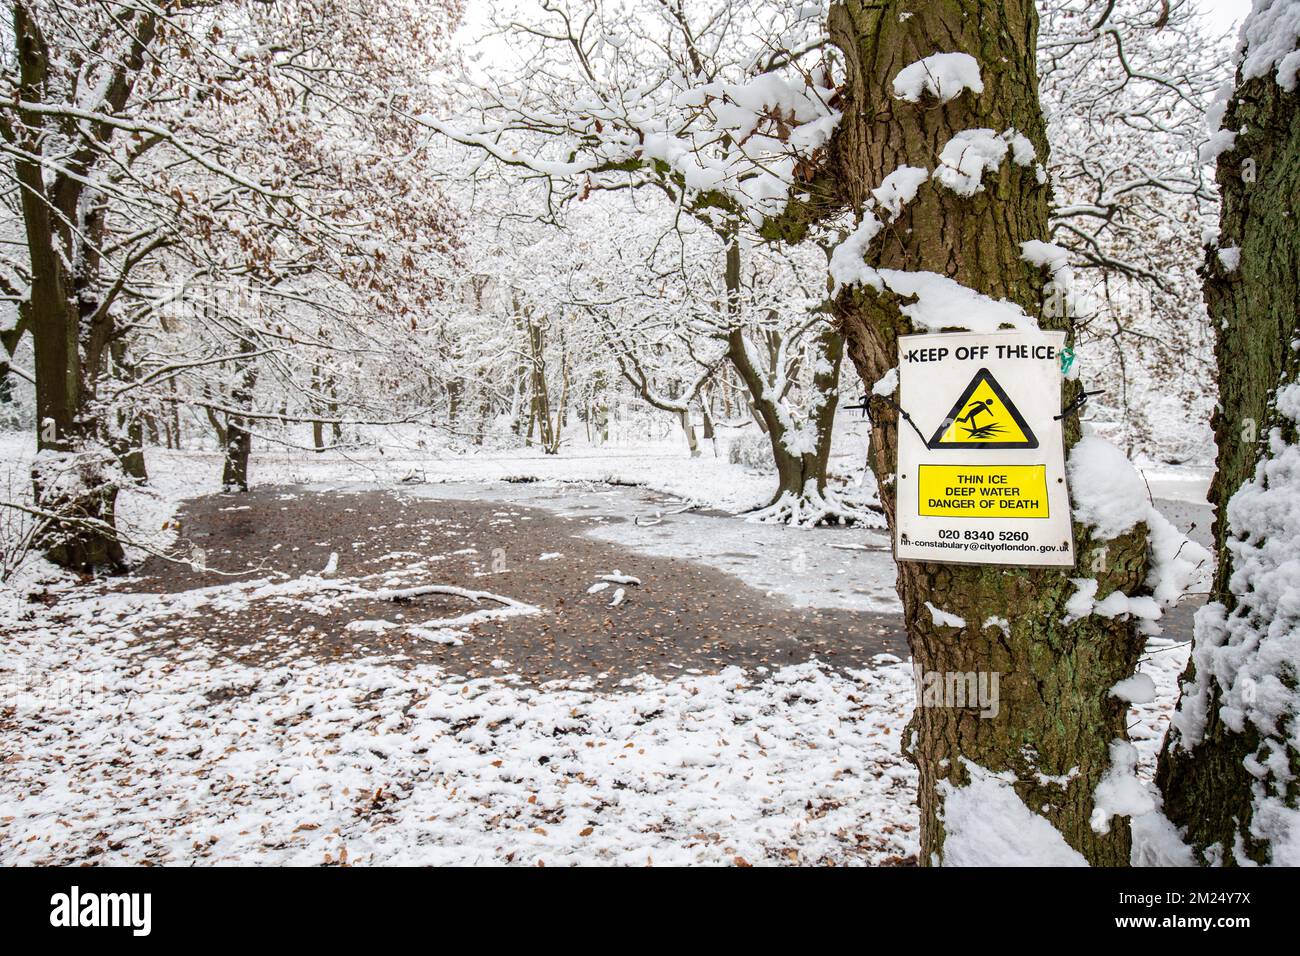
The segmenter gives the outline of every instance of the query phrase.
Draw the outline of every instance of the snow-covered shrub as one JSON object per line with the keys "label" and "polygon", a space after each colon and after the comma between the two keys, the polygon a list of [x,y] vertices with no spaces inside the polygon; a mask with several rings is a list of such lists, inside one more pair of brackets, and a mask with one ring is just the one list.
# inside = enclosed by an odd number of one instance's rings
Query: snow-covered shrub
{"label": "snow-covered shrub", "polygon": [[731,440],[728,450],[729,463],[741,465],[762,471],[771,471],[773,466],[773,455],[769,438],[756,430],[742,433]]}
{"label": "snow-covered shrub", "polygon": [[7,581],[31,551],[38,526],[36,519],[29,513],[16,508],[0,505],[0,582]]}

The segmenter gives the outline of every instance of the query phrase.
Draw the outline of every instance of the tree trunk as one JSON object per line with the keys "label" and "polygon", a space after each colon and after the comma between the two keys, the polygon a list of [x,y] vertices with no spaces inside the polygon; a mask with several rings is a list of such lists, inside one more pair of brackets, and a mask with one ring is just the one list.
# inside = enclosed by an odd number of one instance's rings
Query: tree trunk
{"label": "tree trunk", "polygon": [[480,446],[484,444],[487,429],[492,412],[492,405],[491,400],[485,389],[478,418],[478,426],[475,435],[475,443]]}
{"label": "tree trunk", "polygon": [[700,452],[691,414],[689,408],[684,408],[678,413],[679,421],[687,442],[689,453],[692,458],[699,457]]}
{"label": "tree trunk", "polygon": [[701,391],[702,429],[702,438],[711,443],[716,458],[718,454],[716,430],[712,414],[712,390],[706,388]]}
{"label": "tree trunk", "polygon": [[547,454],[558,454],[563,434],[568,422],[570,375],[566,353],[561,339],[561,388],[558,403],[558,407],[554,414],[551,430],[551,442],[545,449]]}
{"label": "tree trunk", "polygon": [[762,375],[754,366],[745,347],[743,331],[735,328],[729,335],[729,357],[751,393],[751,404],[770,443],[778,478],[778,486],[765,510],[777,509],[772,518],[796,524],[817,523],[831,518],[824,505],[839,372],[842,362],[844,341],[841,335],[828,325],[819,336],[818,344],[832,371],[815,373],[813,386],[816,395],[808,420],[815,433],[813,448],[802,447],[792,438],[790,416],[781,414],[780,405],[768,395]]}
{"label": "tree trunk", "polygon": [[216,435],[218,449],[225,449],[227,441],[227,430],[221,419],[213,408],[205,406],[204,410],[207,418]]}
{"label": "tree trunk", "polygon": [[[322,419],[312,419],[312,428],[313,450],[319,454],[325,450],[324,423]],[[311,383],[312,390],[315,394],[313,404],[317,403],[323,390],[323,378],[319,365],[314,365],[312,370]]]}
{"label": "tree trunk", "polygon": [[[225,491],[247,492],[249,488],[248,469],[252,437],[245,419],[237,414],[228,414],[225,431],[224,455],[222,485]],[[236,359],[236,386],[232,393],[232,404],[237,408],[251,408],[256,377],[256,369],[251,359]],[[250,353],[254,351],[254,343],[246,338],[241,340],[240,353]]]}
{"label": "tree trunk", "polygon": [[248,465],[251,448],[251,435],[244,429],[241,418],[232,415],[229,421],[223,466],[222,487],[227,492],[245,492],[249,491],[248,474]]}
{"label": "tree trunk", "polygon": [[144,440],[153,446],[157,447],[164,444],[164,440],[159,428],[158,418],[154,407],[151,406],[141,411],[141,418],[144,428]]}
{"label": "tree trunk", "polygon": [[447,423],[454,428],[457,424],[460,413],[463,389],[463,382],[458,379],[451,379],[446,384],[445,388],[447,403]]}
{"label": "tree trunk", "polygon": [[[147,481],[148,477],[144,453],[144,423],[142,409],[131,405],[115,411],[116,427],[109,436],[108,444],[113,451],[126,475],[140,482]],[[130,381],[137,379],[136,365],[130,360],[125,341],[118,337],[110,344],[110,356],[118,377]]]}
{"label": "tree trunk", "polygon": [[[179,402],[175,401],[177,394],[175,377],[170,377],[168,381],[169,394],[173,400],[168,403],[167,410],[168,431],[170,446],[171,450],[180,450],[183,445],[183,438],[179,408]],[[208,410],[210,418],[212,410]]]}
{"label": "tree trunk", "polygon": [[839,383],[844,352],[844,339],[838,328],[827,322],[818,333],[817,354],[825,361],[816,363],[812,380],[812,386],[814,394],[810,415],[815,427],[817,438],[814,467],[819,479],[818,491],[823,491],[825,486],[839,392]]}
{"label": "tree trunk", "polygon": [[609,424],[608,387],[604,370],[598,370],[593,373],[590,395],[589,416],[589,422],[592,432],[591,439],[595,445],[604,445],[609,440]]}
{"label": "tree trunk", "polygon": [[[942,863],[945,853],[944,801],[950,787],[964,786],[972,779],[967,761],[993,772],[1013,775],[1015,793],[1032,812],[1042,815],[1092,864],[1125,865],[1130,861],[1129,829],[1122,818],[1101,835],[1090,824],[1096,787],[1109,765],[1109,744],[1126,738],[1126,705],[1108,694],[1113,684],[1132,674],[1143,643],[1131,623],[1091,616],[1063,626],[1064,604],[1074,591],[1070,571],[899,562],[898,586],[917,675],[999,675],[1000,704],[995,715],[982,717],[980,707],[918,706],[904,742],[918,768],[922,864]],[[901,165],[933,168],[935,156],[954,133],[968,129],[1017,130],[1029,139],[1044,165],[1048,146],[1037,94],[1036,55],[1037,16],[1031,0],[947,0],[924,4],[839,0],[831,5],[828,23],[831,40],[847,60],[844,116],[829,158],[844,203],[862,210],[873,188]],[[968,197],[929,181],[872,244],[867,259],[875,267],[940,273],[982,294],[1020,304],[1030,316],[1040,314],[1043,277],[1021,258],[1021,241],[1048,238],[1048,185],[1039,182],[1034,168],[1007,161],[983,176],[983,189]],[[897,338],[913,330],[894,295],[851,286],[835,300],[851,358],[864,382],[876,382],[897,364]],[[980,63],[984,92],[967,91],[943,105],[931,98],[913,104],[892,97],[892,80],[903,67],[933,51],[969,53]],[[1139,592],[1147,571],[1144,527],[1108,543],[1109,570],[1099,575],[1099,593]],[[899,420],[893,409],[873,409],[870,457],[892,533],[895,517],[893,482]],[[966,622],[957,627],[938,623],[926,602]],[[1043,319],[1043,328],[1071,328],[1069,316]],[[1075,526],[1077,554],[1091,551],[1087,534]],[[1066,447],[1079,440],[1078,424],[1067,418]],[[1078,385],[1066,383],[1072,399]]]}
{"label": "tree trunk", "polygon": [[546,454],[553,454],[553,439],[551,413],[546,371],[544,328],[530,319],[527,326],[530,362],[530,385],[532,396],[532,416],[529,427],[529,438],[532,434],[532,421],[536,421],[538,428],[538,441]]}
{"label": "tree trunk", "polygon": [[141,482],[147,481],[148,475],[143,447],[144,443],[144,424],[138,410],[121,411],[118,418],[120,433],[112,447],[125,474],[134,479]]}
{"label": "tree trunk", "polygon": [[[755,364],[742,326],[734,322],[727,334],[727,358],[749,392],[751,410],[760,428],[769,439],[778,477],[778,485],[769,503],[755,515],[763,519],[798,524],[817,524],[835,517],[852,518],[850,511],[835,516],[826,506],[825,498],[827,473],[844,341],[839,331],[827,323],[817,336],[817,350],[825,362],[818,362],[813,379],[815,397],[806,422],[795,422],[781,407],[782,397],[773,395],[766,372]],[[727,247],[725,276],[729,311],[737,315],[741,281],[741,265],[739,243],[733,240]],[[793,430],[810,424],[814,432],[812,447]]]}
{"label": "tree trunk", "polygon": [[[1284,439],[1295,441],[1295,426],[1276,411],[1277,388],[1300,380],[1300,357],[1293,344],[1300,335],[1300,178],[1300,112],[1296,93],[1283,91],[1270,68],[1264,76],[1239,83],[1225,115],[1222,128],[1238,131],[1233,149],[1219,156],[1217,175],[1222,197],[1219,248],[1238,250],[1239,266],[1231,269],[1213,248],[1207,255],[1204,292],[1215,331],[1220,402],[1213,421],[1218,450],[1209,499],[1217,507],[1214,531],[1218,564],[1211,597],[1230,616],[1239,603],[1230,581],[1235,568],[1226,541],[1240,533],[1228,525],[1228,501],[1255,472],[1258,461],[1269,452],[1269,433],[1277,428]],[[1180,708],[1205,706],[1200,741],[1184,739],[1176,721],[1164,745],[1157,776],[1167,817],[1184,832],[1185,839],[1202,862],[1270,862],[1271,847],[1258,837],[1255,790],[1271,790],[1278,781],[1262,746],[1270,750],[1294,772],[1300,761],[1294,740],[1263,739],[1250,719],[1236,733],[1224,720],[1222,711],[1229,693],[1213,673],[1197,674],[1195,653],[1210,636],[1198,620],[1193,659],[1183,677],[1184,686],[1205,682],[1205,701],[1180,701]],[[1294,813],[1300,802],[1294,779],[1285,798]],[[1247,658],[1243,647],[1242,667],[1258,656],[1259,647]],[[1258,775],[1249,771],[1247,761],[1257,763]]]}
{"label": "tree trunk", "polygon": [[[48,523],[39,540],[51,562],[84,572],[124,564],[124,552],[116,537],[114,519],[117,486],[105,473],[103,458],[85,445],[96,429],[83,418],[83,372],[80,350],[81,293],[67,265],[79,259],[73,253],[74,237],[68,225],[82,221],[77,208],[80,187],[56,188],[67,183],[60,177],[48,185],[41,163],[24,157],[40,157],[47,148],[42,117],[21,108],[20,156],[13,159],[31,268],[28,313],[33,342],[36,389],[38,460],[33,473],[34,501],[43,510],[59,517]],[[41,103],[49,72],[49,52],[39,30],[22,4],[12,5],[21,82],[18,94],[24,102]]]}

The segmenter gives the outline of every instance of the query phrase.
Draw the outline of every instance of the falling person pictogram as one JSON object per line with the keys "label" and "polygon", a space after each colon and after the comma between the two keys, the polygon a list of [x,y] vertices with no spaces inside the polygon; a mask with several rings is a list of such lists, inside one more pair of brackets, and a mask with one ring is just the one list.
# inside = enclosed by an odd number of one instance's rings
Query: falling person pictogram
{"label": "falling person pictogram", "polygon": [[967,413],[955,420],[960,424],[967,424],[966,431],[968,436],[974,438],[983,438],[995,435],[1002,430],[997,421],[991,421],[982,426],[977,426],[975,420],[978,415],[985,413],[992,415],[991,407],[995,404],[992,399],[972,402],[967,407]]}
{"label": "falling person pictogram", "polygon": [[1022,414],[988,369],[980,369],[972,378],[926,445],[931,449],[948,448],[1037,448],[1038,441]]}

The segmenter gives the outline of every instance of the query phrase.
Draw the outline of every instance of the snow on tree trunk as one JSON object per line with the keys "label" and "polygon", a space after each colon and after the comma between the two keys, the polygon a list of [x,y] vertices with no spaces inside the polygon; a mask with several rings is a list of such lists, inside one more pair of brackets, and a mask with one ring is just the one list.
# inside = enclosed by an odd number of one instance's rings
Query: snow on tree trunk
{"label": "snow on tree trunk", "polygon": [[[144,432],[145,416],[139,408],[116,409],[112,417],[114,427],[107,429],[106,441],[114,453],[124,474],[139,482],[147,481],[148,475],[144,452]],[[109,347],[113,368],[121,378],[131,381],[138,379],[138,371],[129,355],[126,342],[118,338]]]}
{"label": "snow on tree trunk", "polygon": [[[229,413],[226,418],[222,485],[224,490],[245,492],[249,489],[248,468],[252,438],[247,420],[237,413]],[[235,360],[235,386],[232,392],[231,400],[235,408],[251,410],[257,375],[256,365],[248,357]],[[254,351],[253,342],[244,338],[240,344],[240,355],[246,355]]]}
{"label": "snow on tree trunk", "polygon": [[[16,111],[22,123],[5,127],[9,138],[19,137],[13,171],[18,182],[31,280],[27,315],[32,333],[36,383],[38,460],[33,476],[36,505],[56,517],[47,523],[40,537],[50,560],[81,571],[122,564],[124,555],[113,528],[117,488],[111,456],[103,455],[92,438],[98,431],[84,403],[85,377],[79,341],[82,331],[82,306],[97,280],[97,258],[76,254],[80,239],[69,226],[86,227],[80,178],[63,172],[47,177],[40,163],[49,139],[44,116],[30,107],[44,104],[56,71],[44,35],[24,4],[13,5],[13,27],[19,77],[18,95],[26,106]],[[140,19],[139,33],[146,44],[155,29],[152,14]],[[108,108],[120,108],[126,94],[114,88]],[[123,69],[124,76],[140,67],[136,51]]]}
{"label": "snow on tree trunk", "polygon": [[817,338],[818,366],[811,379],[814,395],[811,407],[799,417],[783,401],[769,397],[770,390],[748,357],[741,329],[732,331],[729,356],[751,392],[753,408],[768,439],[777,471],[778,485],[769,504],[747,516],[750,521],[808,527],[831,523],[861,523],[879,527],[882,517],[869,506],[827,487],[827,474],[844,344],[842,336],[828,324]]}
{"label": "snow on tree trunk", "polygon": [[678,412],[679,422],[685,436],[689,453],[692,458],[699,457],[700,452],[697,438],[690,410],[686,408]]}
{"label": "snow on tree trunk", "polygon": [[1167,814],[1203,863],[1300,863],[1300,734],[1296,685],[1300,646],[1300,455],[1297,447],[1300,383],[1300,234],[1296,227],[1296,198],[1300,193],[1300,106],[1296,75],[1296,29],[1300,22],[1300,2],[1275,0],[1257,5],[1245,27],[1246,45],[1235,88],[1210,147],[1219,152],[1217,176],[1223,199],[1218,245],[1207,252],[1204,293],[1217,331],[1216,353],[1221,400],[1213,422],[1219,451],[1209,499],[1217,508],[1215,535],[1219,562],[1210,603],[1198,613],[1192,656],[1157,776]]}
{"label": "snow on tree trunk", "polygon": [[[1127,865],[1131,840],[1126,820],[1111,820],[1114,804],[1098,809],[1097,789],[1112,766],[1112,744],[1126,742],[1126,706],[1108,690],[1132,674],[1144,643],[1127,613],[1108,618],[1086,613],[1065,623],[1075,571],[902,562],[898,582],[922,699],[903,742],[919,768],[922,863],[945,863],[947,839],[954,840],[952,862],[972,862],[985,837],[1015,840],[1016,834],[971,810],[1014,805],[1029,818],[1044,818],[1065,842],[1021,828],[1020,860],[1080,858],[1095,865]],[[889,228],[859,230],[838,252],[839,265],[861,273],[864,259],[895,277],[930,271],[934,284],[949,280],[1033,317],[1042,311],[1044,274],[1023,257],[1022,243],[1047,237],[1049,189],[1041,170],[1048,149],[1036,90],[1036,12],[1029,1],[949,0],[922,5],[846,0],[832,4],[828,24],[831,39],[847,60],[844,117],[831,148],[832,190],[857,211],[872,207],[888,217]],[[836,299],[851,358],[864,382],[882,382],[897,363],[897,336],[918,330],[900,310],[915,300],[882,287],[846,287]],[[1139,594],[1147,577],[1147,542],[1142,523],[1110,530],[1110,541],[1075,524],[1075,549],[1101,593]],[[870,456],[891,528],[894,520],[893,476],[899,421],[888,402],[873,402]],[[971,83],[965,67],[941,78],[941,94],[906,84],[901,97],[894,81],[911,63],[932,53],[967,53],[978,62],[980,83]],[[926,690],[955,683],[990,690],[997,679],[996,706],[944,706],[945,697],[927,701]],[[964,799],[972,787],[1004,790],[1000,801]],[[968,317],[953,308],[934,327],[961,328]],[[1069,316],[1044,317],[1041,327],[1072,330]],[[1066,419],[1067,448],[1081,437],[1077,421]],[[1066,404],[1079,392],[1077,382],[1064,382]]]}

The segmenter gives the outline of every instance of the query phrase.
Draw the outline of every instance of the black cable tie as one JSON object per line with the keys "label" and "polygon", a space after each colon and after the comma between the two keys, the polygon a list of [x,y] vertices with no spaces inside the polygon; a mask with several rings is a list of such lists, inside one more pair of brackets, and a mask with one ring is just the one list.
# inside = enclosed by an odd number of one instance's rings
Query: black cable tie
{"label": "black cable tie", "polygon": [[1071,403],[1058,415],[1053,417],[1053,421],[1059,421],[1072,414],[1077,414],[1081,413],[1091,396],[1103,394],[1103,390],[1095,390],[1093,391],[1081,391]]}
{"label": "black cable tie", "polygon": [[865,414],[866,408],[872,400],[882,402],[897,412],[914,430],[923,445],[927,444],[926,438],[907,411],[896,401],[892,397],[873,394],[863,394],[861,406],[847,406],[854,409],[863,408]]}
{"label": "black cable tie", "polygon": [[853,405],[848,405],[842,406],[843,410],[861,410],[864,418],[869,408],[869,404],[870,394],[864,393],[860,400],[861,404]]}

